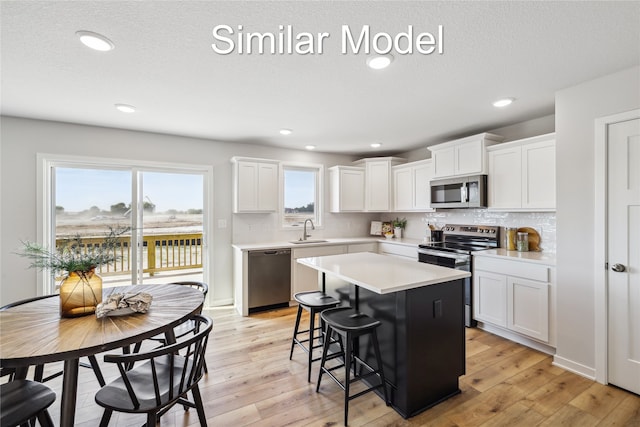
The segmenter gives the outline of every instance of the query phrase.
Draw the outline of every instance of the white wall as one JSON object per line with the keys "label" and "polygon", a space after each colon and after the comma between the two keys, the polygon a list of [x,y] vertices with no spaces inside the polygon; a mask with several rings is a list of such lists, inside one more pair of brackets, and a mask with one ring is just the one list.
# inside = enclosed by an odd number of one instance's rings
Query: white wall
{"label": "white wall", "polygon": [[594,159],[595,140],[594,122],[596,118],[634,109],[640,108],[640,67],[635,67],[556,92],[556,101],[557,235],[557,276],[558,328],[556,363],[575,370],[585,375],[593,377],[595,373],[595,347],[594,288],[596,284],[593,276],[594,254],[594,184],[595,180]]}
{"label": "white wall", "polygon": [[[36,295],[36,270],[28,269],[28,262],[13,253],[20,248],[20,240],[37,240],[36,209],[36,153],[63,154],[193,164],[212,164],[214,173],[214,196],[213,223],[215,228],[220,218],[226,220],[230,227],[222,229],[214,228],[212,250],[213,287],[210,291],[210,302],[229,301],[233,299],[231,246],[234,236],[240,237],[248,235],[247,224],[270,224],[251,234],[258,241],[275,239],[277,232],[275,215],[239,216],[232,214],[231,156],[256,157],[324,164],[328,167],[338,164],[348,164],[354,159],[350,157],[281,149],[248,144],[232,143],[132,131],[8,117],[1,117],[0,140],[2,156],[0,160],[0,237],[0,304]],[[331,225],[319,232],[345,236],[362,235],[362,227],[355,216],[328,215],[327,220]]]}

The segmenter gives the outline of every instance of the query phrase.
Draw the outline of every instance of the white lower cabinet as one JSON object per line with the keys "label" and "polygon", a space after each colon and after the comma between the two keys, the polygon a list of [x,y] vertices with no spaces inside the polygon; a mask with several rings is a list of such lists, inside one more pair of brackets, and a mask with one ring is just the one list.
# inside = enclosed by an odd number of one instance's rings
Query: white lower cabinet
{"label": "white lower cabinet", "polygon": [[474,302],[474,319],[489,322],[502,327],[507,327],[507,283],[506,276],[484,271],[476,271],[474,277],[473,281],[475,301]]}
{"label": "white lower cabinet", "polygon": [[542,341],[547,342],[549,338],[549,284],[544,282],[535,281],[517,277],[507,276],[507,327],[514,331]]}
{"label": "white lower cabinet", "polygon": [[515,332],[520,335],[548,344],[554,345],[551,334],[552,328],[551,320],[553,267],[547,265],[479,256],[474,256],[473,285],[473,307],[475,319],[493,325]]}

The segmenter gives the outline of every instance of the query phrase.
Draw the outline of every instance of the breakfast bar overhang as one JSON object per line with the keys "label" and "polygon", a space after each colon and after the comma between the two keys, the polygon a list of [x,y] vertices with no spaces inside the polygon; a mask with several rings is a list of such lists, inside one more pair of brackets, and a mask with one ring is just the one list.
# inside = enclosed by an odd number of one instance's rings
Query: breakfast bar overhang
{"label": "breakfast bar overhang", "polygon": [[[322,273],[319,281],[322,290],[340,300],[342,306],[351,306],[381,322],[378,333],[385,375],[391,403],[395,410],[405,418],[411,417],[460,392],[458,378],[465,373],[465,347],[463,281],[470,273],[396,257],[372,253],[351,253],[345,254],[297,259],[297,262]],[[357,346],[361,358],[373,363],[368,339],[361,339]]]}

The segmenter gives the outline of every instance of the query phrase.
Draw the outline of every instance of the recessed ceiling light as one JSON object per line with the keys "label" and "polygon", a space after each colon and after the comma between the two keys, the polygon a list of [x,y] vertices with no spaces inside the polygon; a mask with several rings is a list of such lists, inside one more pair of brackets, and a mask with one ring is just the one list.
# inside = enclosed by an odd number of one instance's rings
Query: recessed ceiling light
{"label": "recessed ceiling light", "polygon": [[369,145],[373,148],[378,148],[382,146],[382,144],[380,143],[372,143]]}
{"label": "recessed ceiling light", "polygon": [[92,49],[100,51],[109,51],[114,49],[115,45],[106,37],[100,34],[88,31],[77,31],[76,34],[80,39],[83,44]]}
{"label": "recessed ceiling light", "polygon": [[313,150],[317,147],[314,145],[307,145],[304,147],[308,150]]}
{"label": "recessed ceiling light", "polygon": [[115,104],[116,109],[124,113],[133,113],[137,110],[136,109],[134,106],[125,104]]}
{"label": "recessed ceiling light", "polygon": [[366,61],[367,65],[371,68],[376,70],[383,69],[389,66],[393,60],[393,56],[389,55],[383,55],[377,56],[368,57]]}
{"label": "recessed ceiling light", "polygon": [[493,104],[494,107],[505,107],[511,104],[514,100],[514,98],[505,98],[495,101]]}
{"label": "recessed ceiling light", "polygon": [[292,130],[290,129],[282,129],[278,132],[283,135],[288,135],[292,134]]}

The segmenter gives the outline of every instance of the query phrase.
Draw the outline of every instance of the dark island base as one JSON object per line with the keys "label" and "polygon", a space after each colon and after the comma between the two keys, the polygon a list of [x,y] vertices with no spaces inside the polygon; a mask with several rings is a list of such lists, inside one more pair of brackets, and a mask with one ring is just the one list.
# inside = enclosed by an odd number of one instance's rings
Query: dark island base
{"label": "dark island base", "polygon": [[[328,276],[323,279],[326,292],[340,300],[342,306],[351,306],[379,320],[382,324],[378,329],[378,335],[388,390],[392,406],[404,418],[412,417],[460,392],[458,378],[465,373],[465,349],[463,279],[383,295],[377,294],[349,283]],[[372,348],[368,338],[362,337],[356,347],[360,356],[375,367]]]}

